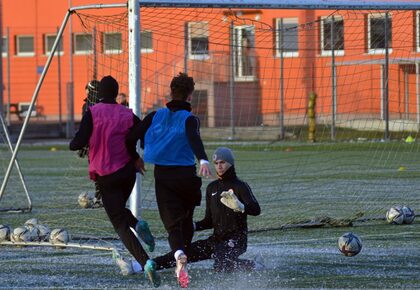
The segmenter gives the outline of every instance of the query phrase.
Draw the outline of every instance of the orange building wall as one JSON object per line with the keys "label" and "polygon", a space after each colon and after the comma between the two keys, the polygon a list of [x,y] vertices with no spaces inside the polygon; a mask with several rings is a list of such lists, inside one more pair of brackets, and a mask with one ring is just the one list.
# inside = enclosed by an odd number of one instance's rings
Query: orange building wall
{"label": "orange building wall", "polygon": [[[142,57],[142,78],[145,82],[142,89],[143,111],[151,110],[154,105],[164,102],[169,92],[167,85],[159,86],[155,84],[168,84],[173,75],[183,70],[183,48],[184,23],[190,21],[209,21],[210,48],[213,58],[208,61],[189,61],[189,66],[197,80],[203,81],[211,71],[215,82],[228,82],[228,66],[217,65],[218,60],[224,65],[230,61],[225,48],[230,44],[227,36],[224,40],[218,37],[222,34],[229,36],[229,21],[221,30],[220,20],[226,10],[219,10],[220,18],[208,19],[205,13],[194,13],[178,12],[174,14],[170,9],[161,9],[160,19],[171,18],[174,24],[168,32],[163,32],[158,20],[142,19],[142,29],[149,29],[153,31],[153,42],[154,52]],[[285,114],[305,114],[309,94],[312,90],[318,94],[317,113],[331,115],[331,57],[321,55],[319,48],[319,28],[305,31],[305,24],[318,25],[320,17],[333,13],[333,11],[265,10],[248,15],[251,19],[258,13],[262,23],[273,24],[273,19],[280,17],[298,17],[301,30],[299,37],[299,57],[284,58],[285,94]],[[35,57],[21,57],[15,55],[15,41],[9,41],[11,54],[11,103],[30,102],[37,81],[40,76],[36,68],[44,65],[47,59],[43,50],[43,37],[45,33],[55,34],[68,8],[68,1],[31,0],[3,1],[3,34],[6,35],[6,28],[10,27],[10,35],[29,34],[35,36]],[[379,113],[381,88],[380,77],[380,65],[363,65],[343,66],[337,65],[337,113]],[[277,115],[280,109],[279,93],[280,59],[274,56],[273,37],[256,31],[256,53],[265,67],[259,71],[259,108],[261,115]],[[336,62],[383,58],[385,55],[369,55],[366,51],[366,16],[360,12],[350,27],[344,17],[345,33],[345,56],[336,56]],[[413,12],[405,12],[393,17],[393,23],[403,19],[409,28],[400,27],[393,32],[393,50],[390,57],[415,57],[413,32],[414,22]],[[43,108],[43,114],[52,118],[57,118],[59,112],[57,63],[54,59],[40,92],[37,104]],[[84,86],[91,77],[91,71],[86,55],[73,55],[74,79],[74,104],[76,119],[80,118],[81,108],[84,96]],[[390,112],[398,114],[404,113],[404,74],[399,64],[391,64],[389,77],[390,99]],[[65,116],[66,108],[66,83],[70,81],[69,65],[70,59],[69,29],[67,27],[64,33],[64,52],[61,56],[62,101],[61,110]],[[409,112],[415,114],[415,74],[409,73]],[[73,33],[84,31],[79,22],[73,18],[72,25]],[[72,0],[72,6],[92,4],[91,0]],[[115,74],[115,67],[102,68],[101,74]],[[3,58],[4,79],[6,79],[6,58]],[[116,60],[127,58],[126,52],[119,56],[115,55]],[[122,82],[121,91],[128,92],[128,87]],[[100,3],[120,3],[119,1],[105,0]],[[5,92],[5,103],[8,96]]]}

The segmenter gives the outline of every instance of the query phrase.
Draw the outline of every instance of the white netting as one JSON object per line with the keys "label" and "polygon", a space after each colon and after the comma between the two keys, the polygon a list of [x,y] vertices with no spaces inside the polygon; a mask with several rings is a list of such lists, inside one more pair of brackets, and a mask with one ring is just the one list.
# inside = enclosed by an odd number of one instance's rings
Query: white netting
{"label": "white netting", "polygon": [[[413,189],[418,187],[418,142],[403,142],[409,135],[416,140],[418,129],[418,104],[416,92],[417,43],[413,31],[417,34],[418,16],[414,11],[389,11],[388,29],[385,29],[386,16],[383,11],[340,11],[286,10],[162,8],[142,8],[140,13],[141,41],[138,48],[141,52],[141,108],[142,116],[168,102],[170,80],[181,70],[194,77],[196,89],[192,102],[193,110],[201,119],[203,137],[209,157],[217,145],[231,146],[236,154],[238,175],[251,185],[263,209],[264,220],[250,219],[251,230],[286,227],[295,224],[348,224],[356,218],[382,218],[387,208],[396,204],[407,204],[414,208],[420,207],[420,201]],[[79,236],[116,237],[102,209],[83,209],[76,203],[80,193],[94,190],[94,185],[87,179],[87,161],[67,152],[65,146],[57,151],[45,150],[26,175],[47,170],[47,181],[41,181],[41,176],[31,177],[37,194],[36,203],[41,210],[37,212],[45,222],[68,228]],[[127,12],[119,12],[108,15],[100,14],[76,13],[84,37],[87,50],[84,63],[74,69],[86,76],[86,82],[110,74],[118,80],[121,92],[128,93],[128,51]],[[141,203],[146,217],[157,217],[151,167],[142,182]],[[389,99],[389,121],[386,117],[386,93]],[[386,91],[385,70],[388,61],[388,91]],[[385,62],[386,39],[388,39],[389,57]],[[164,232],[157,218],[154,222],[160,232]],[[48,162],[57,163],[52,171]],[[78,101],[80,105],[84,96],[82,92]]]}

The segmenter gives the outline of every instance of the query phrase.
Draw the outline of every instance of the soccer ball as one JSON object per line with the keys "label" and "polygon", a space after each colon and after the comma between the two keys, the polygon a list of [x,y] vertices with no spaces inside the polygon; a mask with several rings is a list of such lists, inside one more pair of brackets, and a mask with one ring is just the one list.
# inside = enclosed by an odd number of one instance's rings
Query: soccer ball
{"label": "soccer ball", "polygon": [[39,239],[39,232],[40,232],[37,226],[24,226],[29,230],[30,236],[29,241],[38,241]]}
{"label": "soccer ball", "polygon": [[396,207],[391,207],[386,213],[386,219],[388,223],[393,224],[402,224],[404,220],[404,215],[401,207],[399,206],[394,206]]}
{"label": "soccer ball", "polygon": [[94,204],[94,200],[95,198],[94,193],[88,192],[82,192],[78,197],[78,201],[79,205],[83,208],[92,208]]}
{"label": "soccer ball", "polygon": [[24,226],[29,227],[27,228],[31,229],[37,225],[39,224],[39,222],[37,218],[32,218],[28,220],[24,223]]}
{"label": "soccer ball", "polygon": [[11,241],[16,242],[26,242],[31,241],[32,237],[31,231],[26,227],[18,227],[14,229],[12,234],[11,237]]}
{"label": "soccer ball", "polygon": [[403,214],[404,218],[403,219],[403,223],[407,224],[411,224],[414,220],[415,216],[415,214],[413,210],[407,206],[403,206],[402,209]]}
{"label": "soccer ball", "polygon": [[70,238],[70,236],[67,230],[63,229],[55,229],[51,231],[49,238],[49,242],[53,244],[66,244],[69,242]]}
{"label": "soccer ball", "polygon": [[48,239],[50,235],[51,230],[50,229],[47,225],[38,224],[36,227],[39,231],[38,234],[38,241],[48,241]]}
{"label": "soccer ball", "polygon": [[342,253],[346,256],[354,256],[358,254],[361,250],[362,248],[362,244],[361,240],[356,234],[349,232],[350,233],[346,233],[339,238],[338,241],[338,247],[341,252]]}
{"label": "soccer ball", "polygon": [[10,226],[6,225],[0,225],[0,242],[5,241],[9,241],[10,239],[12,230]]}

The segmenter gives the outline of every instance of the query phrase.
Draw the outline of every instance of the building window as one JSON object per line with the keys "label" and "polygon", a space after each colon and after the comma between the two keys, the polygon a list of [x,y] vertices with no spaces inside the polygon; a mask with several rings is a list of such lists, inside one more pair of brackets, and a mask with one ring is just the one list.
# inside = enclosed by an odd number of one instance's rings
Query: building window
{"label": "building window", "polygon": [[[45,55],[49,55],[51,51],[57,35],[53,35],[49,34],[51,35],[45,35],[44,42],[44,53]],[[61,56],[63,53],[63,38],[61,37],[59,44],[56,50],[56,52],[59,52]]]}
{"label": "building window", "polygon": [[16,36],[16,55],[21,56],[33,56],[35,55],[34,46],[34,37],[32,36],[24,36],[20,35],[22,36]]}
{"label": "building window", "polygon": [[[384,13],[377,14],[369,14],[367,22],[368,28],[368,52],[372,54],[384,54],[386,49],[385,36],[385,26],[386,18]],[[392,52],[392,20],[389,14],[387,28],[387,32],[388,44],[389,52]]]}
{"label": "building window", "polygon": [[115,54],[122,53],[122,34],[120,33],[104,33],[103,36],[103,52],[109,54]]}
{"label": "building window", "polygon": [[3,36],[2,39],[2,57],[6,57],[8,53],[8,45],[7,41],[8,41],[7,37]]}
{"label": "building window", "polygon": [[256,66],[255,43],[255,33],[254,26],[239,26],[234,28],[234,46],[233,44],[234,52],[234,59],[235,79],[241,81],[250,81],[255,80]]}
{"label": "building window", "polygon": [[283,57],[294,57],[298,56],[298,18],[277,18],[276,21],[276,56],[280,58],[281,48],[283,52]]}
{"label": "building window", "polygon": [[153,44],[152,31],[141,31],[140,36],[141,52],[145,53],[149,53],[153,52]]}
{"label": "building window", "polygon": [[88,34],[84,33],[85,34],[75,34],[74,37],[74,54],[88,54],[92,53],[93,50],[92,45],[92,34]]}
{"label": "building window", "polygon": [[320,22],[321,26],[320,25],[321,32],[320,30],[321,40],[321,55],[331,55],[334,48],[334,55],[344,55],[344,19],[340,16],[329,16],[327,17],[322,17]]}
{"label": "building window", "polygon": [[189,22],[187,27],[188,31],[188,43],[189,59],[205,59],[209,57],[209,39],[208,22]]}

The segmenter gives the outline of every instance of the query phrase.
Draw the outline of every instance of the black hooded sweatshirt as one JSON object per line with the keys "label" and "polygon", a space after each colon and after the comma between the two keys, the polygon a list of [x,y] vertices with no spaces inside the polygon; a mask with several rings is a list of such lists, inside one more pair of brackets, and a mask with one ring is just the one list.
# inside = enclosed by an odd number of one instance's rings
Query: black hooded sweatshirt
{"label": "black hooded sweatshirt", "polygon": [[[214,236],[219,240],[224,240],[239,237],[246,237],[248,232],[247,223],[247,215],[257,216],[260,214],[261,210],[258,202],[254,196],[248,184],[237,177],[234,166],[232,166],[217,180],[210,183],[206,190],[206,207],[205,216],[203,220],[196,222],[196,231],[214,228]],[[235,212],[223,204],[220,200],[220,195],[223,191],[227,191],[232,188],[235,194],[244,205],[245,212]]]}

